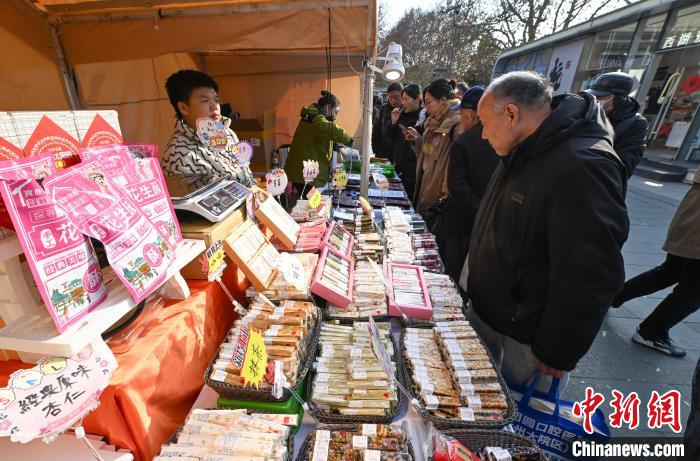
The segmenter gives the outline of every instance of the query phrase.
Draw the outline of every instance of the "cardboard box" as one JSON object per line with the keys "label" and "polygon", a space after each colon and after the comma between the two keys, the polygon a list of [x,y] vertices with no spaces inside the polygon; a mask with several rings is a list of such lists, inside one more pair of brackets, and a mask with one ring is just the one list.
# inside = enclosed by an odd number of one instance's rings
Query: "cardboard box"
{"label": "cardboard box", "polygon": [[[204,240],[207,249],[215,242],[219,240],[223,240],[239,225],[246,219],[245,207],[240,207],[232,212],[231,214],[219,222],[213,223],[202,217],[191,214],[183,215],[178,217],[183,238],[188,239],[199,239]],[[205,279],[208,277],[200,270],[199,256],[180,271],[182,276],[186,279]]]}
{"label": "cardboard box", "polygon": [[254,154],[251,162],[250,167],[253,172],[265,172],[269,169],[267,164],[264,137],[264,130],[257,119],[232,119],[230,128],[234,131],[240,140],[249,141],[253,146],[254,150]]}

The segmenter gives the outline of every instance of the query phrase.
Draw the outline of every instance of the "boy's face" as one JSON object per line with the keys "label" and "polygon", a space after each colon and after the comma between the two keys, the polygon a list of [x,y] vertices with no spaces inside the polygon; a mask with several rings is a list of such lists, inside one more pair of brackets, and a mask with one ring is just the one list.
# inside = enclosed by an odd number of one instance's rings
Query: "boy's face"
{"label": "boy's face", "polygon": [[192,128],[196,130],[196,121],[200,118],[211,118],[217,121],[222,119],[218,94],[213,88],[197,88],[192,91],[188,102],[178,102],[178,107],[184,121]]}

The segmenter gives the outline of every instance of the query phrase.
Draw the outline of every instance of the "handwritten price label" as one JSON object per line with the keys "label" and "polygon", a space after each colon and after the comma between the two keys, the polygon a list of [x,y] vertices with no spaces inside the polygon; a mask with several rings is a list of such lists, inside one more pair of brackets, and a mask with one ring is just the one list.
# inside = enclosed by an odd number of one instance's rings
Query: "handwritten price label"
{"label": "handwritten price label", "polygon": [[303,175],[305,182],[309,183],[313,181],[318,176],[319,172],[319,165],[318,161],[312,160],[303,160]]}
{"label": "handwritten price label", "polygon": [[288,183],[288,179],[285,171],[281,168],[277,168],[272,170],[266,174],[267,189],[273,196],[277,196],[282,194],[286,188]]}
{"label": "handwritten price label", "polygon": [[199,260],[202,272],[206,275],[209,281],[213,281],[220,278],[226,266],[224,259],[224,251],[222,241],[220,240],[212,245]]}
{"label": "handwritten price label", "polygon": [[267,364],[268,356],[264,339],[259,332],[250,329],[250,334],[241,372],[241,376],[245,385],[255,386],[257,388],[264,378],[267,371]]}
{"label": "handwritten price label", "polygon": [[308,196],[308,202],[310,207],[314,209],[319,209],[322,203],[322,199],[321,194],[317,189],[314,188],[313,187]]}

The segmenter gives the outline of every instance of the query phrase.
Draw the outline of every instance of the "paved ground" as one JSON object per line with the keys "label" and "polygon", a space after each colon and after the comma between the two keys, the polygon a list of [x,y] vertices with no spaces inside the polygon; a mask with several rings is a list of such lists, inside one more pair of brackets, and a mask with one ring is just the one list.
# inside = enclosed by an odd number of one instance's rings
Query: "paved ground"
{"label": "paved ground", "polygon": [[[634,343],[631,338],[641,320],[645,318],[668,293],[670,289],[628,302],[619,309],[610,309],[602,328],[591,349],[573,373],[565,394],[570,400],[578,400],[583,396],[587,385],[606,396],[606,403],[601,407],[607,415],[610,411],[611,389],[617,389],[626,394],[636,390],[641,400],[640,412],[641,422],[638,430],[613,430],[613,436],[641,436],[660,435],[647,429],[646,404],[653,389],[662,393],[674,388],[681,392],[682,423],[684,428],[690,405],[690,396],[692,375],[700,354],[700,311],[696,312],[671,330],[671,337],[689,353],[683,358],[673,358]],[[677,207],[689,186],[682,184],[666,183],[662,185],[634,176],[630,181],[627,202],[631,225],[629,238],[623,249],[625,259],[626,273],[628,279],[661,263],[666,255],[661,249],[668,225]],[[673,433],[669,428],[663,432]]]}

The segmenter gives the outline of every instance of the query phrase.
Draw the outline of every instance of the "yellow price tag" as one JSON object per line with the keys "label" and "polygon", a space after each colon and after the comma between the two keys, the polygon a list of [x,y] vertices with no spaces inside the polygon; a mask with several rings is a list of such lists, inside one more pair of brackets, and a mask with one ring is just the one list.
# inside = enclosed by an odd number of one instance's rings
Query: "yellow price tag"
{"label": "yellow price tag", "polygon": [[200,259],[202,271],[207,276],[209,281],[213,281],[222,275],[222,273],[226,266],[224,262],[224,255],[223,243],[220,239],[210,247]]}
{"label": "yellow price tag", "polygon": [[346,171],[341,167],[335,167],[333,174],[333,187],[339,189],[344,189],[347,184],[348,180]]}
{"label": "yellow price tag", "polygon": [[253,385],[257,388],[262,381],[267,371],[267,366],[268,356],[264,339],[259,331],[250,330],[249,338],[241,372],[241,376],[245,385]]}
{"label": "yellow price tag", "polygon": [[318,190],[314,188],[311,192],[308,197],[309,206],[314,209],[318,209],[321,205],[322,200],[321,199],[321,194]]}

